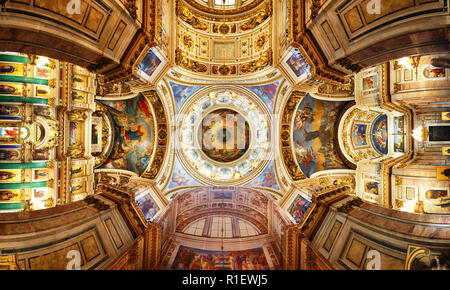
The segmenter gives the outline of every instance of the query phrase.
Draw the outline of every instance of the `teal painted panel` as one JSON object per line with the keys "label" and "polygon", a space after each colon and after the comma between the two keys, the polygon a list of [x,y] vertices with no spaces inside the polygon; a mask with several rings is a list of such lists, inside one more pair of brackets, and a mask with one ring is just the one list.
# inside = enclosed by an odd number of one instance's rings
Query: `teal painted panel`
{"label": "teal painted panel", "polygon": [[47,162],[33,162],[31,163],[0,163],[0,169],[18,169],[37,168],[47,168]]}
{"label": "teal painted panel", "polygon": [[0,102],[6,102],[25,103],[45,104],[48,104],[48,99],[40,98],[27,97],[7,95],[1,95],[0,98]]}
{"label": "teal painted panel", "polygon": [[4,55],[0,54],[0,61],[8,62],[23,63],[28,63],[30,62],[28,57],[16,55]]}
{"label": "teal painted panel", "polygon": [[0,190],[8,190],[17,189],[30,188],[34,188],[47,187],[47,182],[45,181],[41,181],[43,182],[22,183],[1,183],[0,186]]}
{"label": "teal painted panel", "polygon": [[0,203],[0,211],[3,210],[15,210],[24,209],[24,203]]}
{"label": "teal painted panel", "polygon": [[44,85],[48,86],[48,80],[44,79],[40,79],[36,78],[19,76],[5,75],[0,75],[0,81],[10,82],[23,83],[30,83]]}

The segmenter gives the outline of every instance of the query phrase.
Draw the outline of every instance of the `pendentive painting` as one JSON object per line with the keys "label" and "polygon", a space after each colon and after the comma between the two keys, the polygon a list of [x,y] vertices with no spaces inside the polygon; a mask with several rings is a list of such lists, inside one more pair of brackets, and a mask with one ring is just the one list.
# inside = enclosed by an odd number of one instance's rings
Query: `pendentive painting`
{"label": "pendentive painting", "polygon": [[298,49],[294,49],[291,56],[287,59],[286,63],[294,73],[295,74],[297,78],[304,74],[305,73],[310,73],[310,67]]}
{"label": "pendentive painting", "polygon": [[300,195],[298,195],[290,207],[288,211],[298,224],[300,222],[303,216],[304,215],[311,204],[312,203]]}
{"label": "pendentive painting", "polygon": [[105,168],[114,168],[128,170],[141,175],[147,168],[152,154],[155,141],[155,126],[150,104],[144,96],[140,95],[132,99],[117,101],[102,101],[103,104],[107,105],[114,124],[114,135],[113,148],[108,158],[103,166]]}
{"label": "pendentive painting", "polygon": [[160,209],[156,202],[153,200],[149,193],[147,193],[140,195],[136,196],[135,201],[138,206],[147,220],[151,220],[157,214]]}
{"label": "pendentive painting", "polygon": [[146,74],[150,77],[151,77],[158,67],[160,65],[161,61],[156,55],[151,48],[138,66],[139,71],[140,70]]}

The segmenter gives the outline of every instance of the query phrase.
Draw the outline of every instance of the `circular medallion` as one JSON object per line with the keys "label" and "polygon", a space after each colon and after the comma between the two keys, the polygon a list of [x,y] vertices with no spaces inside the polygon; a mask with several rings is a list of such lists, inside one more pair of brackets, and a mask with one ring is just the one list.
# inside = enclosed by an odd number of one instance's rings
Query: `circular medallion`
{"label": "circular medallion", "polygon": [[201,127],[198,131],[199,144],[201,144],[202,151],[210,158],[215,161],[225,163],[235,161],[242,157],[249,148],[250,140],[250,131],[249,124],[243,116],[234,110],[228,109],[218,109],[208,114],[201,122]]}
{"label": "circular medallion", "polygon": [[225,34],[229,33],[230,31],[230,26],[226,25],[227,24],[223,24],[219,26],[219,29],[220,33]]}

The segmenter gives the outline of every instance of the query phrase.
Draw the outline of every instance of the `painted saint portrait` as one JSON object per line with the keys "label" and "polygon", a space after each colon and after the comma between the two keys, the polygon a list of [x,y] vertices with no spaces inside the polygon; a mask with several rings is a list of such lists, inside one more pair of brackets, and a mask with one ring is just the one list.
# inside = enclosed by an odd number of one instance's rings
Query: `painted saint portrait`
{"label": "painted saint portrait", "polygon": [[1,105],[0,106],[0,116],[9,116],[16,115],[20,112],[18,107],[13,105],[9,105],[3,104]]}
{"label": "painted saint portrait", "polygon": [[293,53],[292,54],[286,61],[287,64],[291,69],[297,77],[299,77],[304,74],[306,73],[310,74],[310,67],[298,49],[294,49]]}
{"label": "painted saint portrait", "polygon": [[298,195],[290,207],[288,211],[298,224],[300,222],[303,216],[304,215],[311,204],[312,203],[300,195]]}
{"label": "painted saint portrait", "polygon": [[18,174],[20,174],[20,171],[14,170],[0,170],[0,182],[14,181],[18,181],[18,177],[17,179]]}
{"label": "painted saint portrait", "polygon": [[176,107],[177,111],[181,109],[186,100],[196,92],[202,88],[204,87],[200,86],[192,86],[184,85],[172,82],[169,82],[173,94]]}
{"label": "painted saint portrait", "polygon": [[78,135],[82,132],[79,132],[79,127],[78,122],[71,121],[69,124],[69,146],[73,146],[77,144],[78,142]]}
{"label": "painted saint portrait", "polygon": [[20,150],[12,149],[0,149],[0,160],[19,160],[21,157]]}
{"label": "painted saint portrait", "polygon": [[10,202],[15,201],[20,201],[20,190],[0,190],[0,201],[6,201]]}
{"label": "painted saint portrait", "polygon": [[146,194],[136,197],[135,201],[138,206],[147,220],[151,220],[158,212],[160,209],[156,203],[151,197],[150,194],[146,193]]}
{"label": "painted saint portrait", "polygon": [[156,70],[161,62],[161,61],[156,55],[153,51],[151,48],[138,66],[138,69],[147,74],[150,78],[152,75]]}
{"label": "painted saint portrait", "polygon": [[0,84],[0,94],[3,95],[9,95],[18,96],[22,95],[24,85],[22,84],[9,83],[7,84]]}

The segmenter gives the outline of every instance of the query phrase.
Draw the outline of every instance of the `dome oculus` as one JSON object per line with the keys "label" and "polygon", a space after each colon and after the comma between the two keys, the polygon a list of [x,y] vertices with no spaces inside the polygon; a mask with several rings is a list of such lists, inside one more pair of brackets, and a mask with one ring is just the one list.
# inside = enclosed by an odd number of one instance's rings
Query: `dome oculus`
{"label": "dome oculus", "polygon": [[250,142],[250,131],[249,124],[243,116],[234,110],[228,109],[219,109],[208,114],[201,123],[198,136],[203,153],[208,157],[215,161],[225,163],[235,161],[242,157],[248,150]]}

